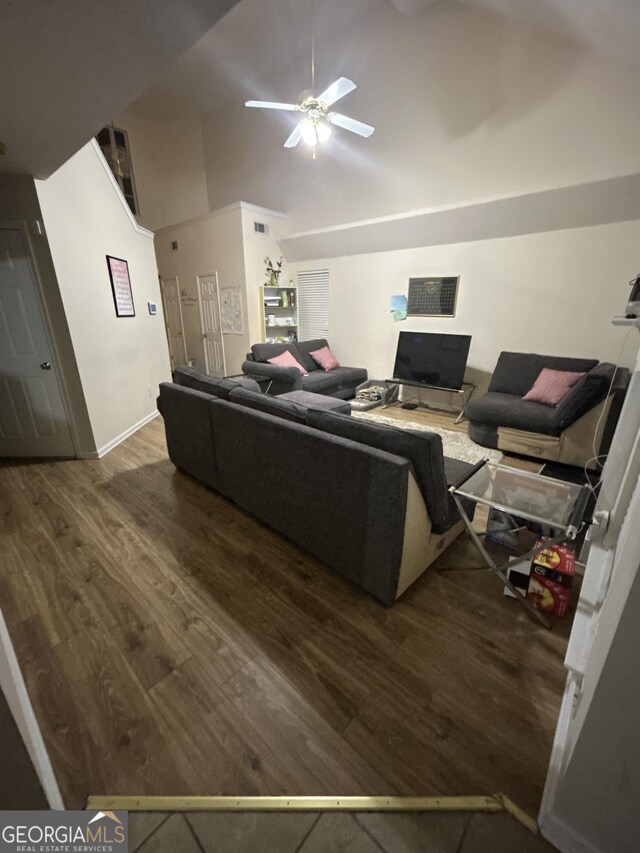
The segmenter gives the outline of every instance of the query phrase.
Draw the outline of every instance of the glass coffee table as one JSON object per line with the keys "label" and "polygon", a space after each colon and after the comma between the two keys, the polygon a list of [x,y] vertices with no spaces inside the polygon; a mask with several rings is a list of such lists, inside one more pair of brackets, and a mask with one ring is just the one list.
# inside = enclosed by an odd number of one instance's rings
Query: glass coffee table
{"label": "glass coffee table", "polygon": [[[589,486],[573,484],[483,460],[452,485],[449,490],[472,540],[489,568],[532,615],[548,629],[552,624],[508,578],[506,572],[522,563],[528,563],[538,552],[551,545],[575,539],[581,527],[590,491]],[[487,531],[479,533],[474,529],[462,501],[472,501],[531,522],[535,522],[555,530],[555,536],[545,540],[545,544],[498,565],[487,551],[482,540]]]}

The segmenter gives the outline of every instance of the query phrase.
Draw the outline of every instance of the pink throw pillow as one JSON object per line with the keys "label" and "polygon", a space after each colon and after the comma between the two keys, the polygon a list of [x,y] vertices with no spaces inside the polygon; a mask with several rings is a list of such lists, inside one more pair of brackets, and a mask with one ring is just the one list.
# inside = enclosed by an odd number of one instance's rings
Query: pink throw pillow
{"label": "pink throw pillow", "polygon": [[522,400],[533,401],[552,406],[557,406],[586,373],[582,372],[561,371],[543,368],[531,389],[523,396]]}
{"label": "pink throw pillow", "polygon": [[328,346],[325,346],[320,349],[310,353],[311,356],[318,365],[326,371],[329,371],[340,367],[340,365]]}
{"label": "pink throw pillow", "polygon": [[280,367],[294,367],[298,369],[303,376],[308,375],[305,369],[289,351],[284,351],[283,353],[275,357],[268,359],[268,363],[270,363]]}

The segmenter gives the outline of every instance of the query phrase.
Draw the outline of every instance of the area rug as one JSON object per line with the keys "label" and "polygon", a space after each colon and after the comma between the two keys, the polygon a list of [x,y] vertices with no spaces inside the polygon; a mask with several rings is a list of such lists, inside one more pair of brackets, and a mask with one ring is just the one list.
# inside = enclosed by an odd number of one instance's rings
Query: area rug
{"label": "area rug", "polygon": [[474,442],[466,433],[449,430],[412,421],[397,419],[373,412],[362,412],[352,411],[352,417],[384,424],[402,429],[436,433],[442,437],[444,456],[474,464],[484,459],[497,463],[502,459],[502,452],[494,449],[483,447]]}

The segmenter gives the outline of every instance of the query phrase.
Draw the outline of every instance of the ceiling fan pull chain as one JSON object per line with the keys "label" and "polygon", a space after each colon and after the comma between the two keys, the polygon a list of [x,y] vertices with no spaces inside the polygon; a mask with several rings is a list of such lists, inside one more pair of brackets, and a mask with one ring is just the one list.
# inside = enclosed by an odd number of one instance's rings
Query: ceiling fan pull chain
{"label": "ceiling fan pull chain", "polygon": [[311,89],[313,95],[315,92],[315,9],[314,0],[310,0],[311,26]]}

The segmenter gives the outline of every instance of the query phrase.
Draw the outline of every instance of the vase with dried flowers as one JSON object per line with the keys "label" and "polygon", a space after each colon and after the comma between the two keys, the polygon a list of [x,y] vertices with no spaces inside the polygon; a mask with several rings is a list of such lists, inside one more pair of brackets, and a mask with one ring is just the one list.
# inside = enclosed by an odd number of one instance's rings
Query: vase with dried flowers
{"label": "vase with dried flowers", "polygon": [[266,267],[266,273],[267,281],[265,282],[265,286],[277,287],[282,270],[283,258],[281,256],[274,266],[269,256],[265,256],[264,260]]}

